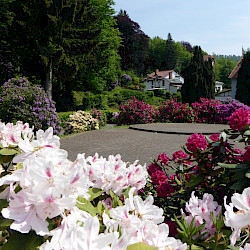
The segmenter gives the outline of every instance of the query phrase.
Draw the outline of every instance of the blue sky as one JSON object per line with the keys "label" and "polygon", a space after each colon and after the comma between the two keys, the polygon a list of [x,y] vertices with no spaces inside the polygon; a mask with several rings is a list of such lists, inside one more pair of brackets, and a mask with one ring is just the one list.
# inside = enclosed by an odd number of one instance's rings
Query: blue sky
{"label": "blue sky", "polygon": [[241,55],[243,46],[244,49],[250,48],[250,0],[114,0],[115,3],[114,8],[118,13],[120,9],[126,10],[131,19],[139,24],[143,32],[152,38],[156,36],[166,39],[169,32],[170,32],[174,41],[187,41],[194,45],[199,45],[205,51],[210,54],[214,53],[217,54],[232,55],[230,54]]}

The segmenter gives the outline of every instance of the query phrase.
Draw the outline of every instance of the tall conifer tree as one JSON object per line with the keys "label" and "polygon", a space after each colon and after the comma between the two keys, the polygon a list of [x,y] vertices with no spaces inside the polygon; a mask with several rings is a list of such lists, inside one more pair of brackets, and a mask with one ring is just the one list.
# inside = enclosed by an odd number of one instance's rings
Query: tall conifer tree
{"label": "tall conifer tree", "polygon": [[245,53],[243,59],[241,63],[241,66],[238,73],[237,87],[236,90],[236,99],[249,106],[250,106],[250,51],[249,51]]}
{"label": "tall conifer tree", "polygon": [[202,51],[200,47],[196,46],[194,49],[194,54],[192,58],[189,66],[184,73],[185,77],[185,81],[181,91],[182,93],[182,101],[185,102],[192,103],[196,101],[199,101],[201,97],[206,98],[214,98],[214,90],[215,92],[214,83],[214,72],[211,59],[204,61]]}

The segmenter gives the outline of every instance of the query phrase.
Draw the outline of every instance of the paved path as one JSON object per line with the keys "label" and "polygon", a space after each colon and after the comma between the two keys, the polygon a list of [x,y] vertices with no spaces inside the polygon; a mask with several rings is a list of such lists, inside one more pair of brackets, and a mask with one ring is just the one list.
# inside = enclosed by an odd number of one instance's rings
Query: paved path
{"label": "paved path", "polygon": [[[200,124],[174,124],[168,123],[162,124],[157,124],[134,125],[130,127],[134,129],[124,128],[113,128],[90,131],[77,135],[68,137],[61,139],[61,147],[69,152],[69,159],[75,160],[78,153],[85,153],[86,156],[93,155],[97,152],[100,156],[107,157],[111,154],[115,155],[120,153],[123,161],[129,162],[133,162],[138,159],[140,164],[149,164],[152,158],[157,158],[158,154],[164,152],[170,156],[176,151],[181,149],[181,145],[185,145],[188,137],[193,133],[218,133],[219,131],[229,127],[228,125]],[[137,129],[145,129],[142,131]]]}

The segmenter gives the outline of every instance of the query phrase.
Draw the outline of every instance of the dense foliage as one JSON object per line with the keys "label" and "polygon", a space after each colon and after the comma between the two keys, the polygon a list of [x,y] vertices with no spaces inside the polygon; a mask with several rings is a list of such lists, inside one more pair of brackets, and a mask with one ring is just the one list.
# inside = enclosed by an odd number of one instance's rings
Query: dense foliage
{"label": "dense foliage", "polygon": [[9,122],[21,120],[25,122],[32,123],[34,126],[35,130],[41,129],[45,129],[49,127],[53,128],[55,133],[59,134],[61,129],[60,124],[56,110],[54,102],[47,97],[47,95],[42,87],[31,83],[25,78],[20,77],[10,79],[6,82],[0,87],[0,119],[4,122]]}
{"label": "dense foliage", "polygon": [[249,51],[244,54],[238,74],[237,84],[236,93],[236,99],[240,101],[249,106],[250,104],[250,51]]}
{"label": "dense foliage", "polygon": [[140,28],[139,24],[131,20],[131,19],[126,12],[121,10],[119,14],[115,17],[117,21],[117,26],[116,26],[119,30],[121,34],[122,42],[119,48],[119,54],[121,58],[121,66],[123,70],[133,70],[140,74],[145,73],[145,62],[147,55],[147,51],[149,44],[149,38]]}
{"label": "dense foliage", "polygon": [[215,83],[214,72],[212,62],[213,61],[209,58],[206,62],[203,58],[202,50],[197,45],[194,49],[194,54],[191,60],[190,64],[186,69],[184,73],[185,81],[183,85],[181,90],[182,96],[182,100],[185,104],[185,102],[192,103],[199,100],[201,98],[214,98]]}

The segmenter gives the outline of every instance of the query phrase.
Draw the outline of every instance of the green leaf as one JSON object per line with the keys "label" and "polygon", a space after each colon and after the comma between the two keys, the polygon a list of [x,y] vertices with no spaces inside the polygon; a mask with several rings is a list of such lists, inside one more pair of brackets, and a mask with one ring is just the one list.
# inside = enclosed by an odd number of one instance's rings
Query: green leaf
{"label": "green leaf", "polygon": [[33,250],[38,248],[43,242],[43,237],[39,236],[34,232],[33,231],[27,234],[23,234],[16,231],[12,231],[11,235],[8,241],[1,249],[4,250],[11,250],[15,249],[26,250]]}
{"label": "green leaf", "polygon": [[100,196],[104,193],[104,191],[96,188],[89,188],[88,192],[90,195],[89,201],[91,201]]}
{"label": "green leaf", "polygon": [[228,168],[233,169],[237,167],[237,164],[228,164],[222,163],[218,163],[218,166],[225,168]]}
{"label": "green leaf", "polygon": [[90,201],[84,198],[80,197],[78,197],[76,205],[79,209],[87,212],[93,216],[96,216],[97,210],[91,203]]}
{"label": "green leaf", "polygon": [[191,250],[204,250],[204,248],[200,246],[194,245],[192,245],[191,248]]}
{"label": "green leaf", "polygon": [[238,134],[234,134],[230,135],[229,139],[235,139],[240,135]]}
{"label": "green leaf", "polygon": [[194,176],[196,175],[191,175],[190,178],[191,179],[187,182],[186,187],[192,187],[197,185],[201,183],[201,182],[204,178],[204,177],[200,175]]}
{"label": "green leaf", "polygon": [[248,172],[244,175],[248,178],[250,178],[250,172]]}
{"label": "green leaf", "polygon": [[16,151],[18,150],[12,149],[4,148],[0,150],[0,154],[4,156],[7,155],[5,156],[10,155],[8,156],[13,155],[14,155],[20,152]]}
{"label": "green leaf", "polygon": [[6,219],[1,216],[0,217],[0,230],[3,230],[9,227],[14,221],[15,220],[12,220]]}
{"label": "green leaf", "polygon": [[186,146],[181,146],[184,151],[188,154],[193,154],[193,152],[189,150],[188,150]]}
{"label": "green leaf", "polygon": [[157,247],[153,247],[148,245],[144,243],[137,243],[133,244],[127,247],[126,250],[154,250],[158,249]]}
{"label": "green leaf", "polygon": [[3,146],[0,142],[0,148],[3,148]]}
{"label": "green leaf", "polygon": [[0,211],[1,213],[2,209],[8,207],[9,203],[6,201],[8,200],[0,199]]}

